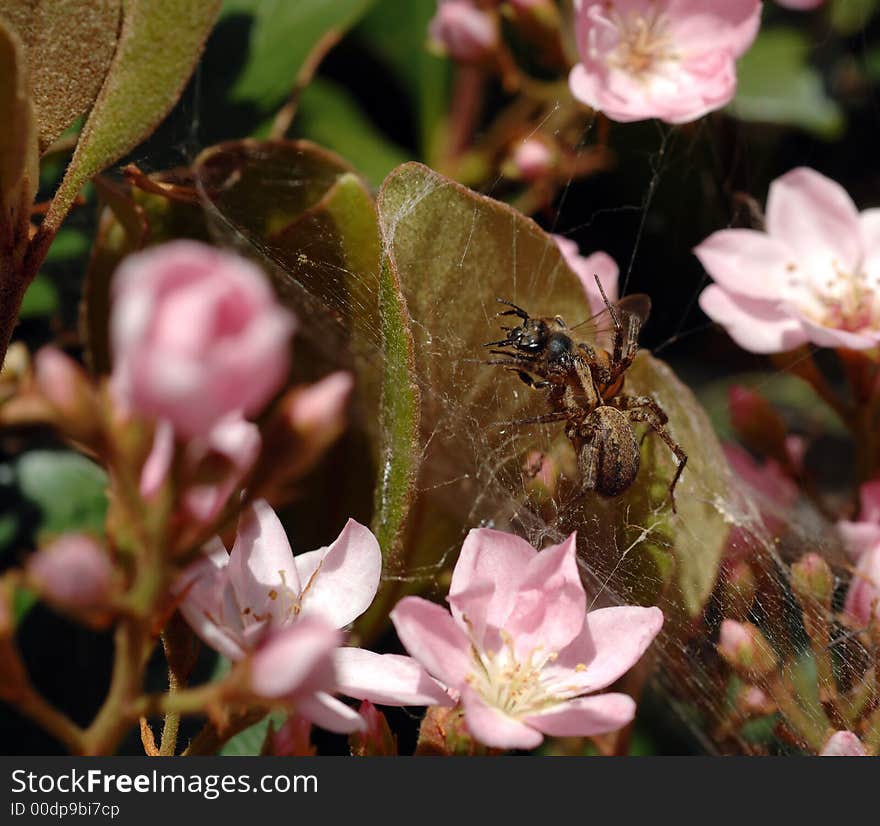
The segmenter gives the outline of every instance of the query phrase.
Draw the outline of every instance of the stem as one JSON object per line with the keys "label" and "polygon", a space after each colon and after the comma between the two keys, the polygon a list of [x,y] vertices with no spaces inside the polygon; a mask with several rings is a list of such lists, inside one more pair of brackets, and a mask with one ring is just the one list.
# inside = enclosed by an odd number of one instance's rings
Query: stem
{"label": "stem", "polygon": [[28,685],[27,690],[16,702],[17,709],[32,719],[60,741],[72,753],[77,754],[84,752],[84,742],[85,732],[65,715],[49,703],[32,687]]}

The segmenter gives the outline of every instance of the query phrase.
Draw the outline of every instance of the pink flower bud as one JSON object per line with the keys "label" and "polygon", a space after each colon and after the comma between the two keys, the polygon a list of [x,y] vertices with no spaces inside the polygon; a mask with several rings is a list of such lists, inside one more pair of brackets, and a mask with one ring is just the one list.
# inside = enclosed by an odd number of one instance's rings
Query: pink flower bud
{"label": "pink flower bud", "polygon": [[465,62],[476,62],[490,55],[497,46],[499,37],[497,21],[493,16],[475,7],[471,0],[440,0],[437,12],[429,25],[429,37],[454,60]]}
{"label": "pink flower bud", "polygon": [[759,629],[750,623],[743,623],[725,618],[721,625],[719,639],[717,646],[718,652],[729,665],[742,676],[761,676],[770,672],[776,665],[776,655]]}
{"label": "pink flower bud", "polygon": [[335,439],[345,427],[345,408],[354,384],[351,374],[338,371],[311,385],[297,389],[291,396],[287,410],[290,424],[294,431],[322,444],[327,444]]}
{"label": "pink flower bud", "polygon": [[31,582],[47,600],[60,608],[76,612],[99,610],[107,607],[111,593],[113,581],[113,570],[105,550],[90,536],[79,534],[64,534],[32,555],[27,562],[27,573]]}
{"label": "pink flower bud", "polygon": [[820,752],[820,756],[845,757],[853,757],[868,756],[864,745],[858,737],[853,733],[846,730],[834,732],[829,738]]}
{"label": "pink flower bud", "polygon": [[65,431],[78,438],[86,439],[95,432],[98,415],[97,404],[88,378],[84,370],[71,358],[55,347],[44,347],[36,355],[34,361],[35,379],[39,392],[59,416],[58,425]]}
{"label": "pink flower bud", "polygon": [[828,564],[822,557],[815,553],[808,553],[791,566],[791,581],[793,589],[800,599],[807,601],[814,600],[825,607],[830,607],[834,588],[834,576]]}
{"label": "pink flower bud", "polygon": [[289,367],[289,339],[294,327],[293,316],[279,305],[265,274],[246,260],[194,241],[176,241],[129,256],[115,273],[111,331],[114,355],[113,386],[118,403],[141,416],[168,419],[177,434],[185,438],[207,434],[220,419],[233,412],[249,415],[259,412],[283,382]]}
{"label": "pink flower bud", "polygon": [[506,170],[510,176],[531,183],[546,178],[555,166],[556,154],[545,141],[537,138],[529,138],[519,143],[511,154]]}
{"label": "pink flower bud", "polygon": [[845,601],[845,611],[849,614],[859,623],[867,627],[873,617],[880,619],[880,545],[876,545],[862,554],[848,589]]}
{"label": "pink flower bud", "polygon": [[392,733],[384,714],[377,709],[370,701],[364,700],[358,710],[366,725],[366,730],[362,732],[355,732],[350,737],[350,743],[351,753],[355,756],[392,756],[397,754],[397,745],[396,738]]}

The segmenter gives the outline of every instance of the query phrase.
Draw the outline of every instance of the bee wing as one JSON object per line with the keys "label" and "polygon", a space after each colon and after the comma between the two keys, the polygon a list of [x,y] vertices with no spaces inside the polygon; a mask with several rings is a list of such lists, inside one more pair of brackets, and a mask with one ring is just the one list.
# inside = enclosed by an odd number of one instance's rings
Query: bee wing
{"label": "bee wing", "polygon": [[616,316],[623,328],[625,339],[633,330],[636,337],[649,316],[652,301],[648,295],[639,293],[627,295],[612,305],[607,305],[598,313],[571,328],[571,331],[577,331],[579,336],[587,340],[598,344],[605,349],[609,349],[613,340],[615,329],[614,319],[611,311],[613,307]]}

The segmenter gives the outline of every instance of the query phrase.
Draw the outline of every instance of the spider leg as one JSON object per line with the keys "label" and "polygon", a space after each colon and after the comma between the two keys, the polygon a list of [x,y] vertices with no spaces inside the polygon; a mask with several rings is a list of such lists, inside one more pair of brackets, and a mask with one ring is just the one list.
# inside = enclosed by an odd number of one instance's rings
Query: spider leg
{"label": "spider leg", "polygon": [[508,306],[512,308],[511,310],[503,311],[498,313],[498,316],[515,315],[524,320],[528,320],[530,317],[528,313],[522,308],[507,300],[499,298],[495,298],[497,302]]}
{"label": "spider leg", "polygon": [[543,424],[566,420],[568,414],[563,411],[559,411],[532,417],[513,421],[506,423],[509,426],[515,426],[531,424]]}
{"label": "spider leg", "polygon": [[642,422],[648,425],[652,431],[660,437],[674,455],[677,461],[677,468],[669,486],[668,495],[673,511],[677,512],[674,496],[674,490],[680,478],[687,463],[688,457],[683,448],[672,437],[665,428],[668,417],[655,401],[648,397],[635,397],[621,396],[611,400],[611,405],[626,412],[629,419],[634,422]]}

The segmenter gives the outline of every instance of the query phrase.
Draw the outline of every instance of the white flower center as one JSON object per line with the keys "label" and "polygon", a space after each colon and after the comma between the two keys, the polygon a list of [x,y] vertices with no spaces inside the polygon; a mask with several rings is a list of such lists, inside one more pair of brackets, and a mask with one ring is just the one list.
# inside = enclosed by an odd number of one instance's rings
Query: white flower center
{"label": "white flower center", "polygon": [[510,635],[501,631],[503,646],[500,651],[482,651],[473,643],[471,651],[475,666],[467,680],[469,684],[490,705],[515,718],[531,715],[564,701],[578,692],[575,686],[567,687],[560,685],[557,679],[543,670],[546,665],[556,660],[557,654],[539,646],[532,650],[525,659],[518,658],[513,640]]}
{"label": "white flower center", "polygon": [[853,271],[846,271],[836,259],[830,262],[831,272],[824,278],[811,277],[795,266],[790,264],[789,286],[793,290],[798,308],[806,316],[819,324],[830,328],[852,332],[867,330],[880,330],[880,272],[870,275],[860,266]]}
{"label": "white flower center", "polygon": [[[668,29],[666,16],[655,8],[644,11],[619,12],[609,3],[605,14],[594,18],[605,30],[612,29],[617,41],[616,47],[605,55],[605,60],[610,66],[645,81],[649,76],[661,73],[680,58]],[[598,51],[595,37],[593,43],[594,57]]]}

